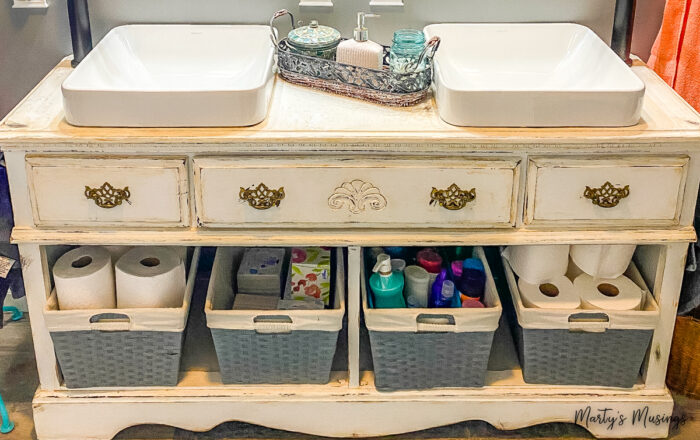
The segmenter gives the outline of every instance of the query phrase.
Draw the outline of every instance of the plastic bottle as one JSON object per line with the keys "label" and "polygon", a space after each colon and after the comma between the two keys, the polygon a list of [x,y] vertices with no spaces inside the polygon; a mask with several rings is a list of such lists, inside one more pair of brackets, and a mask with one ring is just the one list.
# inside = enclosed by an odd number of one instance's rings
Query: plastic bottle
{"label": "plastic bottle", "polygon": [[370,278],[369,282],[374,298],[374,308],[406,308],[406,303],[403,295],[404,279],[403,273],[392,271],[391,260],[387,254],[381,254],[377,257],[377,261],[373,269],[374,272]]}
{"label": "plastic bottle", "polygon": [[477,258],[469,258],[464,260],[463,265],[462,274],[457,280],[457,289],[466,297],[478,300],[482,300],[484,293],[486,278],[485,269],[481,260]]}
{"label": "plastic bottle", "polygon": [[447,269],[442,269],[436,278],[432,285],[430,294],[428,307],[431,308],[441,307],[442,301],[441,302],[443,284],[447,281]]}
{"label": "plastic bottle", "polygon": [[441,286],[440,293],[436,296],[434,304],[434,308],[448,308],[452,307],[454,294],[455,294],[455,286],[453,282],[449,280],[444,280]]}

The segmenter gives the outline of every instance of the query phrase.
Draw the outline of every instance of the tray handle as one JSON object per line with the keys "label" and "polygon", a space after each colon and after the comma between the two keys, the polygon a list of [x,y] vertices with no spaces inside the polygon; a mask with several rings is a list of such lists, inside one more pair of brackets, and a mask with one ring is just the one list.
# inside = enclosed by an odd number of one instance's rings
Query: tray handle
{"label": "tray handle", "polygon": [[605,332],[610,327],[610,320],[607,314],[603,313],[577,313],[569,316],[568,320],[569,324],[569,331],[574,332],[601,333]]}
{"label": "tray handle", "polygon": [[101,313],[92,316],[89,320],[91,329],[101,331],[129,331],[131,327],[131,320],[128,315],[119,313]]}
{"label": "tray handle", "polygon": [[295,27],[295,23],[294,19],[293,14],[286,9],[281,9],[274,13],[270,20],[269,24],[270,30],[270,37],[272,42],[276,49],[279,49],[278,42],[278,33],[274,25],[275,20],[286,15],[290,17],[292,29],[296,28]]}
{"label": "tray handle", "polygon": [[257,334],[283,334],[292,332],[293,319],[287,315],[258,315],[253,318],[254,327]]}
{"label": "tray handle", "polygon": [[434,56],[440,45],[441,40],[439,36],[434,36],[427,42],[420,55],[418,59],[406,70],[410,72],[414,70],[419,66],[420,66],[424,59],[427,59],[430,64]]}
{"label": "tray handle", "polygon": [[443,333],[456,331],[456,324],[454,316],[449,314],[420,314],[416,316],[417,333],[434,332],[441,332]]}

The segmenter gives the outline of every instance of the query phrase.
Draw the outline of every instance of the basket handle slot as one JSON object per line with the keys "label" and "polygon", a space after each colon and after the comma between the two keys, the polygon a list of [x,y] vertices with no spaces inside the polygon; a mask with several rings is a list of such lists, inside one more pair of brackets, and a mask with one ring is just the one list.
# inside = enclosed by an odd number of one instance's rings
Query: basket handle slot
{"label": "basket handle slot", "polygon": [[281,9],[274,13],[270,20],[269,24],[270,30],[270,37],[272,42],[276,49],[278,49],[278,33],[274,25],[274,21],[278,18],[288,15],[290,17],[292,29],[295,29],[295,23],[294,18],[292,13],[285,9]]}
{"label": "basket handle slot", "polygon": [[128,331],[131,327],[131,320],[128,315],[117,313],[102,313],[91,316],[89,320],[91,330],[107,331]]}
{"label": "basket handle slot", "polygon": [[449,314],[420,314],[416,316],[417,333],[429,332],[433,333],[438,332],[456,332],[456,322],[454,316]]}
{"label": "basket handle slot", "polygon": [[569,324],[569,330],[572,332],[578,332],[601,333],[606,331],[610,325],[610,320],[608,315],[604,313],[577,313],[569,316],[568,320]]}
{"label": "basket handle slot", "polygon": [[291,317],[287,315],[260,315],[253,318],[254,326],[256,333],[265,334],[278,334],[291,333],[292,329],[293,321]]}

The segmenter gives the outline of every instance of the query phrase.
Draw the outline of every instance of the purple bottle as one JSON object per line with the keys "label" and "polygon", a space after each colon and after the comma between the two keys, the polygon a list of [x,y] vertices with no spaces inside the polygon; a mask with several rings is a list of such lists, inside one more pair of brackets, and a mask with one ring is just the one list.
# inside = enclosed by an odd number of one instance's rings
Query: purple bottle
{"label": "purple bottle", "polygon": [[469,258],[464,260],[462,274],[455,282],[456,286],[460,293],[470,298],[476,299],[481,301],[483,299],[486,279],[485,269],[481,260],[477,258]]}
{"label": "purple bottle", "polygon": [[[442,268],[440,272],[437,276],[432,286],[429,301],[428,308],[438,308],[451,307],[449,305],[445,305],[445,301],[442,294],[443,290],[443,284],[447,281],[447,270]],[[452,298],[450,297],[448,302],[451,304]],[[448,282],[451,284],[453,282]]]}

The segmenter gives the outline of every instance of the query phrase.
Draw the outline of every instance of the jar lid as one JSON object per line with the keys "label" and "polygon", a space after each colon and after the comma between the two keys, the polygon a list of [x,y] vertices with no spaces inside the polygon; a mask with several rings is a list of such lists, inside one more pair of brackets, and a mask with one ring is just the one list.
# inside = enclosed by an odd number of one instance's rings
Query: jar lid
{"label": "jar lid", "polygon": [[317,20],[312,20],[308,26],[299,27],[289,32],[288,36],[288,40],[292,45],[300,48],[313,49],[319,49],[336,46],[339,43],[341,36],[339,31],[333,28],[327,26],[319,25]]}

